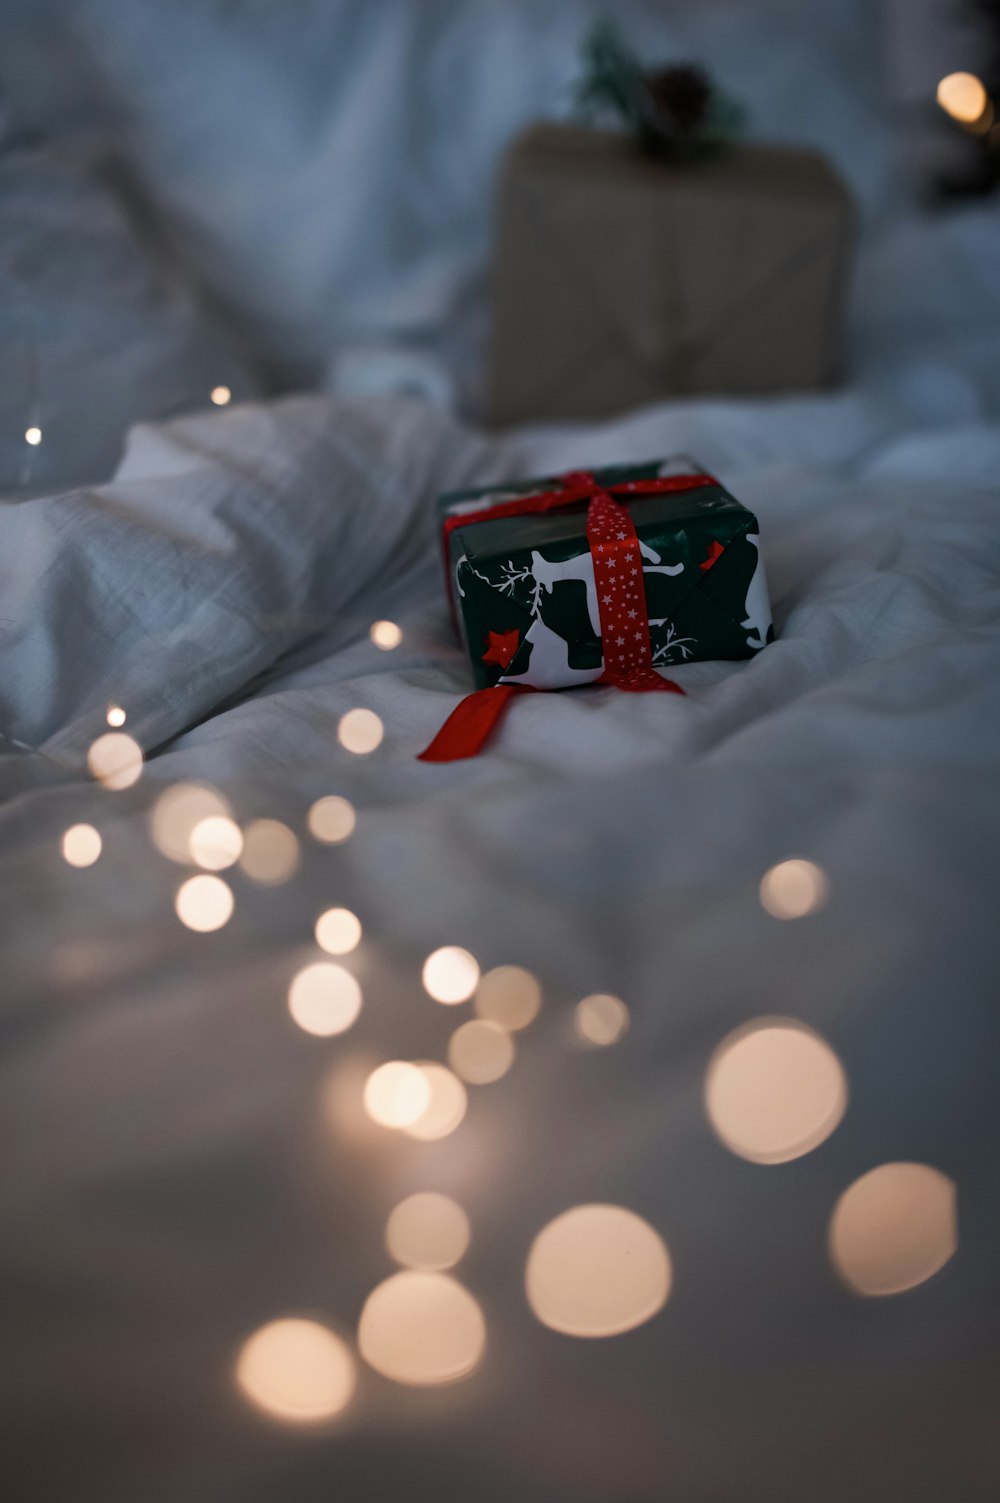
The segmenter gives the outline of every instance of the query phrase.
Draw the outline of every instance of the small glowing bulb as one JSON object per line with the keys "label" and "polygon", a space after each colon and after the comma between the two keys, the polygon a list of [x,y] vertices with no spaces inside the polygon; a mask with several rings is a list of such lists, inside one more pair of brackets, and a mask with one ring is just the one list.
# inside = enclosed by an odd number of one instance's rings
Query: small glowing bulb
{"label": "small glowing bulb", "polygon": [[135,784],[142,772],[143,761],[142,750],[133,738],[122,732],[108,732],[96,739],[89,748],[87,759],[89,771],[107,789],[120,790]]}
{"label": "small glowing bulb", "polygon": [[479,965],[470,952],[458,946],[445,946],[433,952],[425,961],[422,972],[423,985],[432,999],[447,1005],[454,1005],[468,1000],[475,991],[480,978]]}
{"label": "small glowing bulb", "polygon": [[340,796],[331,795],[319,798],[310,808],[307,817],[308,828],[314,838],[323,843],[338,844],[348,839],[353,832],[356,824],[356,813],[350,801]]}
{"label": "small glowing bulb", "polygon": [[357,755],[363,755],[373,752],[380,744],[384,735],[383,723],[377,714],[366,708],[355,708],[345,713],[340,719],[337,732],[338,740],[345,749]]}
{"label": "small glowing bulb", "polygon": [[291,1424],[313,1424],[333,1417],[345,1408],[353,1394],[356,1381],[355,1362],[346,1344],[327,1327],[308,1319],[280,1319],[261,1328],[246,1340],[238,1355],[235,1372],[236,1382],[245,1397],[269,1416]]}
{"label": "small glowing bulb", "polygon": [[440,1271],[450,1268],[462,1258],[469,1244],[470,1230],[468,1219],[462,1207],[449,1197],[435,1192],[419,1192],[400,1202],[391,1213],[387,1223],[385,1237],[388,1251],[397,1262],[407,1267]]}
{"label": "small glowing bulb", "polygon": [[447,1136],[461,1124],[467,1109],[467,1093],[461,1080],[448,1068],[435,1062],[421,1060],[418,1064],[429,1086],[429,1103],[417,1119],[403,1129],[411,1136],[423,1141],[434,1141]]}
{"label": "small glowing bulb", "polygon": [[243,832],[243,847],[239,857],[240,869],[253,881],[264,886],[276,886],[288,880],[298,868],[300,857],[298,840],[292,831],[280,821],[265,818],[252,821]]}
{"label": "small glowing bulb", "polygon": [[106,718],[108,725],[119,729],[126,721],[126,712],[121,706],[113,705],[108,708]]}
{"label": "small glowing bulb", "polygon": [[397,1383],[419,1387],[452,1383],[466,1378],[480,1362],[486,1343],[486,1326],[481,1307],[471,1294],[449,1274],[420,1269],[400,1271],[373,1289],[363,1308],[358,1327],[358,1345],[362,1358],[379,1373]]}
{"label": "small glowing bulb", "polygon": [[190,878],[181,885],[175,899],[175,907],[178,917],[185,926],[197,932],[212,932],[224,926],[232,915],[234,904],[232,892],[224,880],[218,877],[209,875],[199,875]]}
{"label": "small glowing bulb", "polygon": [[502,1077],[512,1066],[515,1051],[513,1040],[506,1030],[495,1023],[474,1019],[460,1026],[451,1037],[448,1047],[449,1063],[454,1072],[466,1082],[479,1085],[492,1083]]}
{"label": "small glowing bulb", "polygon": [[226,405],[230,402],[232,395],[230,388],[225,385],[218,385],[211,390],[211,400],[213,404],[220,406]]}
{"label": "small glowing bulb", "polygon": [[42,431],[40,427],[32,425],[27,428],[24,435],[25,441],[32,446],[36,446],[40,444],[42,440]]}
{"label": "small glowing bulb", "polygon": [[331,954],[338,955],[346,954],[355,949],[361,939],[362,926],[355,914],[346,908],[333,908],[322,913],[316,921],[315,930],[316,940],[320,947]]}
{"label": "small glowing bulb", "polygon": [[303,1031],[319,1037],[329,1037],[346,1031],[356,1020],[362,1005],[361,989],[356,979],[343,967],[333,962],[318,962],[304,967],[294,978],[289,989],[288,1004],[291,1016]]}
{"label": "small glowing bulb", "polygon": [[967,72],[955,72],[942,78],[937,87],[936,96],[939,106],[954,119],[964,124],[973,124],[983,116],[989,101],[986,89],[976,76]]}
{"label": "small glowing bulb", "polygon": [[218,871],[232,866],[239,858],[243,849],[243,836],[237,824],[227,816],[211,815],[197,822],[190,836],[190,851],[192,859],[196,864],[210,871]]}
{"label": "small glowing bulb", "polygon": [[431,1087],[424,1073],[417,1065],[402,1061],[390,1061],[375,1069],[365,1083],[363,1099],[366,1112],[376,1122],[385,1127],[405,1128],[417,1122],[430,1105]]}
{"label": "small glowing bulb", "polygon": [[810,860],[792,859],[779,863],[767,871],[761,880],[759,890],[760,901],[765,910],[774,917],[785,920],[803,917],[820,909],[826,902],[829,889],[828,879],[822,869]]}
{"label": "small glowing bulb", "polygon": [[622,1000],[612,994],[595,994],[582,999],[577,1005],[574,1017],[574,1026],[577,1040],[585,1046],[607,1047],[616,1044],[629,1027],[630,1017],[628,1008]]}
{"label": "small glowing bulb", "polygon": [[67,829],[62,838],[62,855],[69,865],[79,868],[89,867],[97,861],[102,851],[102,839],[96,828],[88,824],[78,824]]}
{"label": "small glowing bulb", "polygon": [[371,626],[369,635],[373,644],[385,652],[400,646],[403,634],[398,624],[388,620],[378,620]]}

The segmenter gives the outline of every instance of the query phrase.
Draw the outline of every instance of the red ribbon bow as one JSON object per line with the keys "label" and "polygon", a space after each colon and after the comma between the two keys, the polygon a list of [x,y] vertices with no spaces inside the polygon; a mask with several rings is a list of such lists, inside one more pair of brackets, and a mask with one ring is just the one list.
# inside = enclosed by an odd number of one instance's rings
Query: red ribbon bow
{"label": "red ribbon bow", "polygon": [[[445,518],[442,530],[446,575],[451,596],[448,544],[451,532],[486,520],[546,511],[588,500],[586,535],[593,560],[605,669],[597,681],[630,692],[662,691],[684,693],[677,684],[660,676],[653,667],[640,547],[630,512],[617,498],[677,492],[718,484],[710,475],[681,475],[602,486],[590,472],[569,472],[559,480],[559,489],[521,497]],[[421,756],[420,761],[445,762],[475,756],[481,751],[513,694],[532,691],[529,685],[501,683],[465,696]]]}

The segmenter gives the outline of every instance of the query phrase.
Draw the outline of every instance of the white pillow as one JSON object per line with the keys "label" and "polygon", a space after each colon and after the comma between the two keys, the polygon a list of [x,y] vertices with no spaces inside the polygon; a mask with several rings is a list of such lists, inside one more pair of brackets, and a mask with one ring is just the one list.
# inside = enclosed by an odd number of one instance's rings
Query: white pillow
{"label": "white pillow", "polygon": [[[581,39],[594,11],[611,9],[604,0],[455,0],[383,0],[363,5],[321,0],[235,5],[216,0],[75,0],[72,23],[95,86],[92,107],[111,113],[139,174],[164,207],[213,290],[240,309],[269,357],[318,367],[334,354],[330,383],[338,390],[367,390],[376,379],[369,351],[403,346],[407,370],[390,370],[380,356],[378,379],[388,386],[412,386],[416,367],[436,355],[467,397],[481,345],[493,180],[498,157],[514,133],[532,119],[569,110]],[[670,5],[618,0],[613,9],[644,58],[700,58],[751,108],[754,135],[826,148],[870,202],[881,197],[886,165],[878,81],[877,7],[859,0],[676,0]]]}
{"label": "white pillow", "polygon": [[125,431],[134,422],[210,406],[212,388],[227,387],[236,399],[256,394],[259,383],[231,337],[216,327],[115,192],[92,156],[10,145],[0,154],[0,493],[36,492],[108,478],[120,457]]}

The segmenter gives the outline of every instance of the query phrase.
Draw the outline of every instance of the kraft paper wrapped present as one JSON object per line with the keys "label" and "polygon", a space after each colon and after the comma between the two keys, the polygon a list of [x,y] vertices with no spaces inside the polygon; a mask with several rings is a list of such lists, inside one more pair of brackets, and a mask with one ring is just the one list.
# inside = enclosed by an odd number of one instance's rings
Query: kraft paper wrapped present
{"label": "kraft paper wrapped present", "polygon": [[819,153],[760,145],[736,145],[702,160],[670,160],[643,153],[628,135],[569,125],[543,124],[528,131],[510,148],[501,173],[497,209],[489,415],[493,423],[601,417],[672,395],[763,393],[823,386],[836,376],[840,324],[854,221],[849,193]]}
{"label": "kraft paper wrapped present", "polygon": [[757,521],[719,482],[684,457],[448,494],[439,500],[445,572],[456,624],[467,651],[477,692],[463,701],[423,758],[430,761],[453,760],[478,753],[513,691],[553,690],[600,682],[630,691],[681,690],[665,675],[669,669],[697,660],[750,658],[774,638]]}

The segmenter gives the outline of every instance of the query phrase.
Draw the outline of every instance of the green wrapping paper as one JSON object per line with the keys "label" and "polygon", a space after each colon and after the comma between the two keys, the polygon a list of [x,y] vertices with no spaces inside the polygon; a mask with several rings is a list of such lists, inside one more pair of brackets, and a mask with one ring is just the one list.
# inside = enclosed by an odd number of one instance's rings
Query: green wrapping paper
{"label": "green wrapping paper", "polygon": [[[507,683],[554,690],[599,679],[604,663],[593,563],[586,534],[588,505],[586,501],[549,511],[454,524],[446,537],[446,564],[456,619],[479,689]],[[757,519],[720,484],[703,480],[697,489],[629,497],[626,501],[639,540],[653,667],[669,671],[694,660],[748,658],[774,638]],[[512,485],[448,493],[438,501],[441,523],[519,498],[560,488],[560,477],[544,477]],[[594,470],[594,478],[604,487],[680,474],[703,474],[691,461],[676,459]]]}

